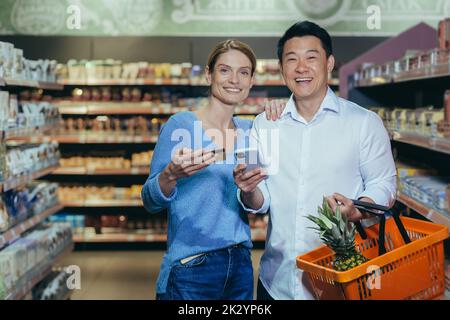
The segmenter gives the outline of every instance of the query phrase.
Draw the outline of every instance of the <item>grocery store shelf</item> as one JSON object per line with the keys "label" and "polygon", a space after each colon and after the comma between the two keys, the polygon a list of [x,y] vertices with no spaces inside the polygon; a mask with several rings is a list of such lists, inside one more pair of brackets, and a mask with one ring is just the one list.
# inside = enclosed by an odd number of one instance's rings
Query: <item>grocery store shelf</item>
{"label": "grocery store shelf", "polygon": [[[167,241],[167,234],[96,234],[94,235],[74,235],[73,239],[75,243],[97,243],[120,242],[163,242]],[[252,241],[265,241],[265,237],[259,236],[257,237],[252,237]]]}
{"label": "grocery store shelf", "polygon": [[151,172],[148,167],[138,167],[127,169],[106,169],[98,168],[92,169],[84,167],[61,167],[52,172],[53,175],[147,175]]}
{"label": "grocery store shelf", "polygon": [[[68,80],[66,79],[57,81],[62,85],[72,85],[70,86],[79,85],[93,86],[100,85],[118,85],[172,85],[195,86],[208,86],[207,82],[203,78],[195,79],[182,79],[173,78],[169,79],[107,79],[85,80]],[[284,86],[285,84],[283,80],[256,80],[255,86]],[[329,86],[339,86],[339,79],[329,79]]]}
{"label": "grocery store shelf", "polygon": [[167,235],[163,234],[98,234],[94,235],[74,235],[73,239],[75,243],[83,243],[104,242],[163,242],[167,241]]}
{"label": "grocery store shelf", "polygon": [[29,128],[12,129],[5,131],[0,131],[0,140],[26,140],[41,136],[43,136],[45,133],[49,131],[57,128],[57,124],[52,124],[54,125],[47,125],[39,127]]}
{"label": "grocery store shelf", "polygon": [[433,209],[430,208],[418,201],[400,192],[398,192],[397,196],[397,200],[429,220],[435,223],[440,224],[447,226],[450,231],[450,214]]}
{"label": "grocery store shelf", "polygon": [[14,290],[6,296],[5,300],[20,300],[32,290],[32,288],[47,276],[49,275],[52,270],[53,265],[66,255],[73,251],[74,247],[73,242],[64,248],[53,258],[48,258],[43,261],[31,270],[18,281],[14,286]]}
{"label": "grocery store shelf", "polygon": [[0,249],[13,240],[19,237],[21,234],[37,225],[46,218],[58,212],[64,208],[62,204],[58,204],[34,216],[29,218],[21,223],[0,234]]}
{"label": "grocery store shelf", "polygon": [[72,86],[76,85],[91,86],[100,86],[106,85],[110,86],[131,85],[190,85],[191,81],[188,79],[180,79],[176,78],[164,79],[144,79],[100,79],[82,80],[78,80],[62,79],[58,81],[59,84],[64,85],[68,85]]}
{"label": "grocery store shelf", "polygon": [[40,81],[28,80],[15,79],[7,78],[0,78],[0,86],[6,86],[27,87],[36,88],[50,90],[61,90],[65,87],[61,84],[57,83],[44,82]]}
{"label": "grocery store shelf", "polygon": [[24,175],[20,177],[14,177],[2,182],[0,182],[0,192],[2,192],[7,191],[28,183],[34,180],[47,175],[60,166],[52,166],[47,168],[46,168],[30,174]]}
{"label": "grocery store shelf", "polygon": [[450,154],[450,139],[442,138],[435,138],[424,136],[418,134],[393,131],[390,130],[389,132],[391,140],[409,144],[421,147],[438,152],[444,153],[446,154]]}
{"label": "grocery store shelf", "polygon": [[410,72],[405,72],[400,75],[394,75],[391,79],[383,77],[376,77],[369,79],[359,80],[357,83],[356,88],[371,87],[405,82],[412,81],[422,81],[426,80],[433,79],[450,76],[450,64],[447,64],[433,70],[424,70],[421,75],[416,69]]}
{"label": "grocery store shelf", "polygon": [[62,201],[65,208],[66,207],[76,208],[81,207],[87,207],[89,208],[94,207],[143,207],[142,200],[138,199],[120,200],[114,199],[109,200],[88,200],[66,201]]}
{"label": "grocery store shelf", "polygon": [[172,108],[170,104],[157,104],[150,102],[88,102],[66,101],[61,101],[56,104],[61,115],[108,115],[149,114],[149,115],[153,114],[170,115],[180,111],[184,111],[188,108]]}
{"label": "grocery store shelf", "polygon": [[102,134],[95,135],[93,132],[92,134],[85,134],[63,135],[55,135],[47,137],[30,139],[30,141],[36,143],[40,143],[44,142],[55,141],[61,144],[117,144],[140,143],[156,143],[159,137],[155,136],[137,136],[117,135],[115,132],[110,135]]}
{"label": "grocery store shelf", "polygon": [[[62,101],[56,104],[58,106],[60,114],[65,115],[165,115],[169,116],[179,112],[188,111],[190,110],[186,107],[171,107],[170,104],[165,104],[157,105],[150,102],[86,102]],[[240,107],[235,114],[258,114],[262,112],[258,107]]]}

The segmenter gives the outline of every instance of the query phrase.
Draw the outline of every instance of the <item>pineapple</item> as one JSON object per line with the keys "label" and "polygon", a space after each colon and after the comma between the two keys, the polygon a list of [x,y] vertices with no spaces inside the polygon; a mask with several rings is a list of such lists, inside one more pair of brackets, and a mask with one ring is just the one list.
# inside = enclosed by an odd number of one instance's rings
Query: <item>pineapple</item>
{"label": "pineapple", "polygon": [[368,260],[360,253],[356,251],[355,244],[355,239],[356,229],[353,224],[349,224],[345,216],[341,214],[338,206],[334,214],[324,197],[322,208],[318,207],[319,218],[309,214],[307,218],[316,224],[318,228],[310,228],[314,230],[317,230],[320,235],[321,240],[336,253],[335,258],[332,264],[334,269],[338,271],[346,271],[362,264]]}

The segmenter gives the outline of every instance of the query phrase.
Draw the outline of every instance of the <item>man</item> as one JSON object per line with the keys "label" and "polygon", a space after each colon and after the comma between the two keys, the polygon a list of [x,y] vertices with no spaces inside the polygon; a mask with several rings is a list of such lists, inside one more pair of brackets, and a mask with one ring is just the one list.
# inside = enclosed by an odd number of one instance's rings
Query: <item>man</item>
{"label": "man", "polygon": [[[238,197],[241,204],[248,212],[259,213],[267,211],[270,205],[270,216],[265,251],[261,259],[258,289],[258,299],[314,299],[304,275],[296,266],[295,260],[298,255],[312,250],[322,244],[314,230],[309,229],[312,225],[305,217],[309,214],[317,214],[317,208],[322,202],[323,196],[327,196],[328,203],[334,211],[339,204],[342,212],[353,222],[369,217],[355,208],[350,198],[388,206],[393,205],[396,188],[396,173],[388,136],[381,120],[377,115],[351,102],[337,97],[328,87],[327,78],[334,66],[331,38],[325,29],[305,20],[290,27],[278,42],[278,56],[282,75],[292,94],[278,121],[269,121],[263,113],[255,119],[252,130],[252,137],[257,141],[260,152],[271,161],[271,167],[275,162],[276,167],[264,182],[259,178],[260,168],[244,173],[245,165],[238,165],[234,171],[235,181],[239,188]],[[278,141],[262,139],[263,133],[278,130],[279,137]]]}

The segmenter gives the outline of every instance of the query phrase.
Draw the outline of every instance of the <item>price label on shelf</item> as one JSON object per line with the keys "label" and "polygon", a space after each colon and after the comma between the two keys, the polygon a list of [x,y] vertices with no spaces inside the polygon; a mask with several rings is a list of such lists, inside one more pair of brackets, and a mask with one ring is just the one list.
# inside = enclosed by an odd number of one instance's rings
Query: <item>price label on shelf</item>
{"label": "price label on shelf", "polygon": [[157,85],[161,85],[163,83],[163,79],[159,78],[155,78],[154,81],[155,84]]}
{"label": "price label on shelf", "polygon": [[146,235],[145,239],[147,240],[145,241],[154,241],[155,237],[155,236],[151,234],[147,234],[149,235]]}

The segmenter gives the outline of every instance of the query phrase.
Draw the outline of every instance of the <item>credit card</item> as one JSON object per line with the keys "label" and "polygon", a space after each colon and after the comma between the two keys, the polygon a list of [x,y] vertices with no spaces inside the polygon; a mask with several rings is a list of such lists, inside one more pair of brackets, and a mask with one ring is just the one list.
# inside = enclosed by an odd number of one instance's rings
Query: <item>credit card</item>
{"label": "credit card", "polygon": [[216,161],[225,161],[226,157],[225,149],[223,148],[221,149],[217,149],[213,151],[215,155]]}

